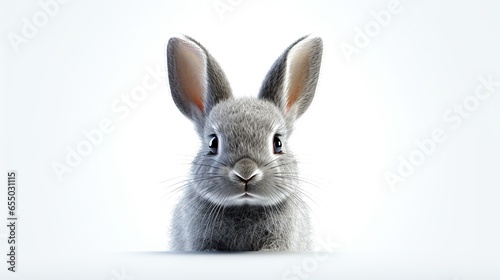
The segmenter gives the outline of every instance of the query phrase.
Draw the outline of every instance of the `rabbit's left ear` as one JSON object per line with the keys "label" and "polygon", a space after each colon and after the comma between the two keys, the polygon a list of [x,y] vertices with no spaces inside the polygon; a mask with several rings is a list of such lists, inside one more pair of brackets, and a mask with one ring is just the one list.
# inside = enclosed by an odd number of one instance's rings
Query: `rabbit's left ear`
{"label": "rabbit's left ear", "polygon": [[320,69],[322,54],[322,40],[320,37],[306,36],[297,41],[287,48],[274,64],[268,73],[260,90],[259,98],[271,101],[277,105],[284,113],[288,120],[293,121],[299,117],[306,111],[313,99],[318,79]]}

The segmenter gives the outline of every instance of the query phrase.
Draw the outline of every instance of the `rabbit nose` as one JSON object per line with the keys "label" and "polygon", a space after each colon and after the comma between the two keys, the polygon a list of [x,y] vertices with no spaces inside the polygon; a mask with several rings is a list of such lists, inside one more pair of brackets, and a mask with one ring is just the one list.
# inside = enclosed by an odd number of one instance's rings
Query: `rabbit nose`
{"label": "rabbit nose", "polygon": [[252,160],[248,158],[244,158],[240,160],[234,165],[234,166],[231,172],[231,177],[236,180],[244,182],[245,184],[249,182],[251,180],[255,180],[260,179],[261,175],[262,175],[256,163]]}

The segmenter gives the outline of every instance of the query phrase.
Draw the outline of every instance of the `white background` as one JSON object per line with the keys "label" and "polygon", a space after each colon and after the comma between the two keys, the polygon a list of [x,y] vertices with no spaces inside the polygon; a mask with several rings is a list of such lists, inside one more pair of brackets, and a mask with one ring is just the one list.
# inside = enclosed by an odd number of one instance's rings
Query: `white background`
{"label": "white background", "polygon": [[[500,82],[500,6],[494,1],[398,1],[398,13],[372,33],[365,45],[356,44],[357,30],[375,24],[374,15],[388,9],[392,1],[183,1],[140,1],[70,2],[58,6],[20,45],[11,44],[12,33],[22,37],[26,22],[43,21],[43,5],[44,1],[1,2],[1,96],[0,169],[5,187],[7,170],[18,170],[18,274],[7,272],[7,263],[0,265],[1,279],[154,279],[211,278],[317,279],[500,279],[499,203],[500,195],[500,86],[495,86],[489,97],[479,101],[459,125],[443,118],[457,105],[473,98],[482,76]],[[200,41],[222,65],[237,96],[256,95],[262,80],[272,63],[291,42],[313,31],[324,39],[324,56],[316,97],[308,112],[298,121],[292,144],[305,179],[313,183],[304,186],[312,198],[317,243],[334,242],[338,247],[324,259],[312,254],[257,254],[213,255],[129,253],[167,250],[169,216],[177,195],[171,191],[182,181],[199,144],[191,123],[179,113],[171,99],[166,78],[149,81],[154,85],[125,117],[112,110],[151,74],[148,69],[165,69],[165,43],[173,33],[184,33]],[[384,176],[389,172],[397,173],[398,166],[419,148],[414,141],[430,138],[435,129],[443,130],[447,139],[436,147],[412,173],[391,189]],[[102,120],[111,120],[114,128],[59,181],[53,163],[65,164],[69,151],[86,140],[84,131],[96,130]],[[7,232],[5,225],[0,228],[0,254],[5,257]],[[1,209],[6,215],[6,190],[0,192]],[[357,53],[345,56],[345,43],[357,48]],[[303,275],[286,274],[296,265],[302,266]]]}

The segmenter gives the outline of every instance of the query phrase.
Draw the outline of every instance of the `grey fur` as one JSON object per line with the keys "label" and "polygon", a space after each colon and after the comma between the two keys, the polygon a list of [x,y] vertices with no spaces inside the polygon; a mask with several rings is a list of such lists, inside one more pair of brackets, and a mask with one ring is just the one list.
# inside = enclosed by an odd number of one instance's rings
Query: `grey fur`
{"label": "grey fur", "polygon": [[[227,80],[220,67],[202,45],[188,37],[177,37],[170,39],[167,48],[167,56],[171,94],[179,110],[193,121],[203,144],[198,154],[193,161],[189,181],[185,186],[184,193],[173,214],[171,229],[171,251],[226,251],[281,250],[301,251],[310,249],[310,226],[307,205],[303,202],[297,163],[287,144],[295,119],[304,113],[313,99],[321,61],[322,43],[320,38],[303,37],[289,47],[275,63],[265,79],[258,98],[233,98]],[[175,63],[182,63],[183,57],[177,57],[180,39],[196,44],[205,55],[206,60],[207,86],[203,98],[203,112],[184,97],[176,71]],[[287,107],[286,84],[287,62],[294,47],[302,41],[307,41],[308,74],[305,89],[291,106]],[[209,141],[216,134],[219,142],[218,154],[210,154]],[[282,154],[273,153],[273,138],[278,134],[282,144]]]}

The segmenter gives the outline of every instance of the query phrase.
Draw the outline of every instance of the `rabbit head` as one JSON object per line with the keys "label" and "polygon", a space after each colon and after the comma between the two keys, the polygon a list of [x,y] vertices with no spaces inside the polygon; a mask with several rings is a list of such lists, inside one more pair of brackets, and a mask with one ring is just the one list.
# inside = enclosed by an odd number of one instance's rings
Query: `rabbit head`
{"label": "rabbit head", "polygon": [[313,99],[319,74],[322,52],[322,40],[318,37],[307,36],[298,40],[288,47],[272,66],[264,81],[257,98],[234,98],[225,75],[219,65],[201,44],[186,35],[170,38],[167,47],[167,56],[169,83],[173,99],[179,110],[193,122],[202,144],[191,170],[191,182],[188,186],[188,191],[214,204],[226,206],[240,206],[245,205],[262,206],[277,205],[296,195],[299,181],[296,161],[288,145],[288,140],[292,132],[294,121],[306,111]]}

